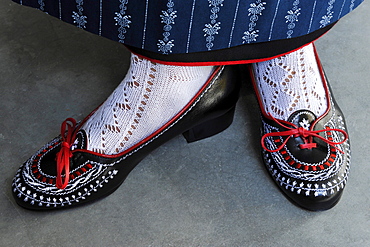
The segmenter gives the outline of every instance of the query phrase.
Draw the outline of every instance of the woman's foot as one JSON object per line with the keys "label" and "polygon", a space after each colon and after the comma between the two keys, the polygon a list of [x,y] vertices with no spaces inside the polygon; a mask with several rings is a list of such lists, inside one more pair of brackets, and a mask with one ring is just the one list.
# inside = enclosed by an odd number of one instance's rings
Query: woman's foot
{"label": "woman's foot", "polygon": [[95,152],[102,154],[117,154],[131,147],[145,138],[158,129],[181,111],[185,106],[196,94],[203,86],[214,70],[213,66],[199,66],[195,67],[185,66],[172,66],[155,63],[137,56],[133,55],[131,61],[131,66],[125,78],[121,83],[109,97],[82,126],[80,130],[86,135],[86,149]]}
{"label": "woman's foot", "polygon": [[62,125],[61,135],[47,144],[32,156],[18,171],[13,181],[13,194],[17,203],[23,207],[38,210],[63,208],[91,201],[108,195],[117,189],[134,167],[153,150],[175,136],[183,133],[188,141],[195,141],[215,134],[225,129],[231,124],[240,86],[233,67],[186,67],[163,65],[154,63],[136,56],[132,56],[131,66],[125,79],[101,106],[87,117],[78,125],[74,119],[67,119]]}
{"label": "woman's foot", "polygon": [[250,67],[255,89],[262,113],[263,133],[261,144],[263,148],[264,161],[271,176],[286,195],[293,201],[302,207],[311,210],[324,210],[333,207],[339,200],[348,177],[350,157],[349,143],[343,114],[334,100],[315,50],[312,44],[299,50],[272,60],[254,64]]}
{"label": "woman's foot", "polygon": [[259,94],[262,100],[264,111],[270,113],[274,118],[286,121],[291,115],[298,110],[304,109],[312,112],[318,117],[324,114],[328,107],[326,93],[318,64],[315,55],[313,45],[311,44],[292,53],[270,60],[253,64],[253,69]]}

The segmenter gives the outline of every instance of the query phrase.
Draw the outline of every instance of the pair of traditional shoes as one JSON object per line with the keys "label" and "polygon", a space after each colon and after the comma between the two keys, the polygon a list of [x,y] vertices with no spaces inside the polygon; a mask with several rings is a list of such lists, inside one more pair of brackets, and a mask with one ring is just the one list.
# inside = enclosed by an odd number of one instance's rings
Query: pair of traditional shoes
{"label": "pair of traditional shoes", "polygon": [[[158,68],[148,66],[147,79],[140,81],[134,74],[122,87],[122,97],[117,102],[116,98],[108,99],[105,104],[112,108],[112,118],[108,124],[101,106],[78,124],[74,119],[68,119],[62,123],[61,134],[38,151],[18,169],[12,184],[13,194],[17,203],[24,208],[38,210],[66,208],[95,200],[108,195],[118,188],[133,168],[153,150],[177,135],[183,134],[188,142],[200,140],[218,133],[227,128],[232,122],[240,88],[239,70],[232,66],[219,66],[212,69],[205,83],[193,89],[188,98],[176,107],[168,106],[168,111],[151,113],[148,109],[153,118],[166,117],[160,122],[151,125],[149,133],[142,133],[146,128],[140,129],[140,123],[145,121],[145,109],[154,91],[153,86]],[[274,106],[275,95],[267,103],[263,93],[259,87],[261,78],[274,87],[274,83],[268,81],[266,76],[256,76],[258,68],[251,65],[242,73],[250,73],[261,108],[262,132],[261,144],[263,148],[264,162],[271,176],[287,197],[302,207],[311,210],[324,210],[333,207],[341,197],[348,176],[350,155],[348,138],[343,115],[333,98],[316,53],[316,59],[320,75],[321,87],[324,94],[325,110],[321,113],[307,109],[294,109],[299,104],[294,99],[292,112],[278,117],[282,112]],[[128,87],[137,88],[145,82],[137,99],[128,97]],[[120,113],[132,110],[133,105],[129,103],[135,101],[135,114],[121,118]],[[109,141],[115,136],[119,136],[118,144],[108,149]],[[181,77],[177,73],[166,76],[170,78]],[[170,92],[180,92],[186,89],[180,87]],[[99,139],[98,144],[94,143],[92,137]],[[132,63],[138,62],[139,58],[134,57]],[[136,131],[139,137],[134,139]],[[99,135],[94,134],[98,128]],[[149,126],[152,120],[148,118]],[[91,120],[95,118],[102,121]]]}

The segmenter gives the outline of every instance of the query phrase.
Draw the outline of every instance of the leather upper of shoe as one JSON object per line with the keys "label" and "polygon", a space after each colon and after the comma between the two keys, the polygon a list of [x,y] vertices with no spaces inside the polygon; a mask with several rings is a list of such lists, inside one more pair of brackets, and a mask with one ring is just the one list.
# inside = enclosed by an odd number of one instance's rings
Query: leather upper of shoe
{"label": "leather upper of shoe", "polygon": [[270,174],[278,186],[285,194],[290,199],[302,207],[311,210],[325,210],[330,208],[336,204],[340,197],[348,177],[350,162],[350,153],[349,142],[344,117],[339,107],[332,96],[331,91],[326,81],[326,77],[322,74],[327,94],[328,108],[326,112],[322,116],[318,117],[309,110],[299,110],[290,115],[287,121],[275,119],[261,108],[262,114],[262,135],[261,144],[263,148],[263,156],[264,162]]}
{"label": "leather upper of shoe", "polygon": [[[204,87],[178,115],[151,135],[124,152],[114,155],[104,155],[85,150],[86,136],[78,128],[82,123],[76,126],[72,125],[71,133],[72,139],[66,142],[63,133],[44,146],[20,167],[16,174],[12,184],[14,198],[19,205],[26,208],[40,210],[52,208],[62,208],[84,202],[88,202],[107,195],[115,190],[121,184],[132,169],[151,151],[172,138],[193,127],[223,114],[235,106],[239,94],[240,84],[233,67],[217,67],[214,73]],[[61,152],[65,148],[64,158],[68,159],[68,167],[59,167],[56,160]],[[57,185],[59,178],[59,183],[66,183],[65,189]]]}

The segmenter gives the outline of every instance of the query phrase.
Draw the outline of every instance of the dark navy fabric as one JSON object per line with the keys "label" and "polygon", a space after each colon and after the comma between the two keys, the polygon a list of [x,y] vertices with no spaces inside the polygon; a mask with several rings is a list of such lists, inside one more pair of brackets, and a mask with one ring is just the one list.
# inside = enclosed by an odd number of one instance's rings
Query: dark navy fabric
{"label": "dark navy fabric", "polygon": [[209,0],[73,0],[13,0],[18,3],[39,9],[64,21],[98,35],[141,49],[162,54],[177,54],[199,52],[222,49],[246,44],[293,38],[308,34],[333,23],[356,8],[364,0]]}

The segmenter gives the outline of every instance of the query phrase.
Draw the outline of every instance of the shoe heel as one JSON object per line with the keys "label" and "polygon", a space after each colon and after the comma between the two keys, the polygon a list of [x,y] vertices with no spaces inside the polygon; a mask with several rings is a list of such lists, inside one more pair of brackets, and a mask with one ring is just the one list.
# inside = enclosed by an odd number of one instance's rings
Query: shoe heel
{"label": "shoe heel", "polygon": [[230,126],[233,120],[235,109],[235,107],[234,107],[224,114],[216,118],[209,120],[194,127],[183,133],[183,135],[187,141],[189,143],[197,141],[217,134],[221,132]]}

